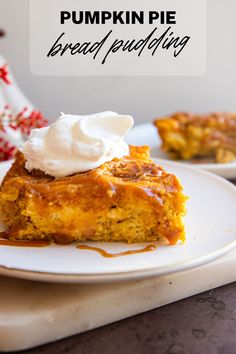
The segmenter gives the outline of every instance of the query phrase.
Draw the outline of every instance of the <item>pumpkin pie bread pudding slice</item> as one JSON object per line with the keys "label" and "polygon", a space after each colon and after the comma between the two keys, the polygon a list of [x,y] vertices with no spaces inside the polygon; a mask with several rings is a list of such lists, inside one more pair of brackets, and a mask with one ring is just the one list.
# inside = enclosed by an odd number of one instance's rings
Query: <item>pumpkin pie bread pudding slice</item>
{"label": "pumpkin pie bread pudding slice", "polygon": [[8,229],[2,236],[12,240],[51,240],[61,244],[77,241],[91,240],[96,241],[125,241],[130,243],[156,241],[163,237],[171,244],[175,244],[178,240],[184,241],[185,237],[184,226],[182,218],[185,213],[185,204],[186,198],[183,193],[181,184],[175,175],[168,173],[149,158],[149,150],[147,146],[140,147],[128,146],[121,138],[132,122],[130,116],[118,116],[111,111],[87,117],[78,116],[62,116],[49,127],[33,131],[28,142],[18,154],[13,165],[5,177],[0,189],[0,214]]}
{"label": "pumpkin pie bread pudding slice", "polygon": [[145,157],[146,148],[131,147],[130,156],[114,159],[93,170],[61,178],[56,178],[46,175],[40,171],[34,169],[30,174],[25,168],[25,159],[22,153],[18,153],[16,160],[3,181],[0,192],[0,206],[2,217],[8,229],[4,236],[13,240],[52,240],[61,244],[69,243],[76,240],[81,241],[89,240],[98,241],[126,241],[130,243],[152,241],[156,241],[161,238],[166,238],[170,244],[174,244],[179,240],[184,240],[185,236],[182,218],[185,213],[185,197],[182,192],[182,186],[174,175],[168,173],[161,167]]}
{"label": "pumpkin pie bread pudding slice", "polygon": [[186,113],[175,113],[174,115],[156,119],[154,124],[157,128],[162,141],[162,147],[164,151],[171,153],[174,158],[188,160],[194,158],[205,157],[213,159],[217,163],[225,163],[230,162],[236,159],[236,113],[214,113],[206,115],[202,115]]}

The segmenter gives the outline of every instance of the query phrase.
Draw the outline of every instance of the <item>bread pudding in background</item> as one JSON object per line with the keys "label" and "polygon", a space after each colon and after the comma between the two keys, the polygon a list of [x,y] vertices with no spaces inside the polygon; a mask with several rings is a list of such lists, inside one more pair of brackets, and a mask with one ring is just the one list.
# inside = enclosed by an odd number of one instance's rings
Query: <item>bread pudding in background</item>
{"label": "bread pudding in background", "polygon": [[160,238],[166,238],[171,244],[175,244],[178,240],[184,240],[185,236],[182,218],[185,213],[185,197],[182,192],[182,186],[175,176],[166,172],[149,159],[147,147],[131,147],[129,156],[114,159],[93,170],[61,178],[56,178],[46,175],[40,171],[34,169],[30,174],[25,168],[25,159],[22,153],[18,153],[16,160],[3,181],[0,192],[0,208],[3,220],[8,228],[5,237],[16,240],[28,239],[33,240],[45,239],[54,241],[61,244],[69,243],[75,240],[82,241],[88,240],[99,241],[126,241],[130,243],[137,242],[156,241]]}
{"label": "bread pudding in background", "polygon": [[178,159],[189,160],[193,158],[198,158],[205,157],[213,159],[217,163],[226,163],[231,162],[236,159],[236,113],[214,113],[206,115],[202,115],[186,113],[176,113],[174,114],[163,118],[159,118],[154,121],[154,124],[157,128],[162,141],[162,146],[163,150],[172,154],[173,158]]}

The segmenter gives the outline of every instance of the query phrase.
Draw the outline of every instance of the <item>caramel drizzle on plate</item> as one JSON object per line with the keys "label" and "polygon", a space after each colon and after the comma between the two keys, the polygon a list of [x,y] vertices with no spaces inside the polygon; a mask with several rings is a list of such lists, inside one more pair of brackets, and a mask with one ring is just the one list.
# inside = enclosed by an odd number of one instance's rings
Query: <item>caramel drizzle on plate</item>
{"label": "caramel drizzle on plate", "polygon": [[9,246],[26,247],[45,247],[50,245],[50,243],[49,241],[39,240],[28,241],[26,240],[19,241],[4,239],[0,239],[0,245],[5,246]]}
{"label": "caramel drizzle on plate", "polygon": [[96,247],[85,245],[79,245],[75,247],[78,249],[85,250],[89,250],[97,252],[101,255],[106,258],[113,258],[117,257],[124,256],[141,253],[155,251],[157,248],[157,246],[151,244],[141,249],[140,249],[125,251],[117,253],[109,253],[103,249]]}
{"label": "caramel drizzle on plate", "polygon": [[[117,253],[110,253],[105,250],[101,248],[91,246],[87,245],[77,245],[76,248],[82,250],[88,250],[97,252],[101,255],[106,258],[112,258],[124,256],[141,253],[155,251],[157,248],[157,246],[150,244],[140,249],[130,250]],[[49,241],[41,240],[32,240],[34,241],[26,240],[22,240],[20,241],[18,240],[0,239],[0,246],[7,246],[28,247],[45,247],[50,245],[51,244]]]}

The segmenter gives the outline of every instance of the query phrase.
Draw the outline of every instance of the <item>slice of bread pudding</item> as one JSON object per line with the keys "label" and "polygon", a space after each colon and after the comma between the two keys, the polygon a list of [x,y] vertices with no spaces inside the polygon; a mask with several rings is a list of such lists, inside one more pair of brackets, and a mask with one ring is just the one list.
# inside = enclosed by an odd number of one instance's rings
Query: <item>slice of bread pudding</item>
{"label": "slice of bread pudding", "polygon": [[156,241],[161,238],[165,238],[172,244],[185,239],[184,225],[182,219],[185,213],[185,197],[182,192],[182,187],[177,178],[149,159],[149,152],[147,147],[130,147],[130,155],[120,159],[116,158],[90,171],[61,178],[54,178],[38,170],[33,170],[30,174],[25,168],[25,159],[22,153],[18,153],[16,160],[4,179],[0,191],[0,209],[2,218],[8,228],[3,236],[13,240],[52,240],[60,244],[65,244],[76,240],[81,241],[89,240],[98,241],[125,241],[129,243],[152,241]]}
{"label": "slice of bread pudding", "polygon": [[212,159],[218,163],[225,163],[230,162],[236,159],[236,113],[214,113],[206,115],[202,115],[186,113],[176,113],[168,117],[159,118],[154,121],[154,124],[157,128],[162,141],[162,146],[163,150],[172,154],[174,158],[188,160],[193,158],[204,157],[214,158]]}

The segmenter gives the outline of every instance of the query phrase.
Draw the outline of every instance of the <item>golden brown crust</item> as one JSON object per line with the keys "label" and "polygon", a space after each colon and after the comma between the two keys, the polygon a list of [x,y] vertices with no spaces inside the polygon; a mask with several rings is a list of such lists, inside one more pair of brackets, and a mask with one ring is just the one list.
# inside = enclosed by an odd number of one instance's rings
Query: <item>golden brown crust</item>
{"label": "golden brown crust", "polygon": [[149,160],[150,158],[150,147],[146,145],[142,146],[137,146],[129,145],[130,155],[131,156],[135,158],[145,160]]}
{"label": "golden brown crust", "polygon": [[210,157],[214,158],[215,162],[230,162],[236,158],[236,113],[214,113],[206,115],[201,115],[186,113],[176,113],[172,115],[154,120],[154,124],[157,128],[163,144],[162,145],[163,150],[172,153],[175,158],[186,159],[190,159],[196,157]]}
{"label": "golden brown crust", "polygon": [[[8,238],[15,239],[52,239],[59,243],[66,243],[76,240],[117,241],[137,242],[154,241],[161,237],[167,238],[170,243],[176,243],[178,239],[184,240],[184,227],[181,219],[185,212],[185,197],[182,192],[182,186],[174,175],[166,173],[163,168],[148,159],[147,148],[131,147],[131,155],[120,159],[114,159],[93,170],[62,178],[54,178],[46,175],[39,171],[28,172],[24,167],[25,163],[24,156],[19,152],[16,160],[4,180],[0,190],[0,209],[4,220],[9,227]],[[143,160],[132,156],[143,156]]]}

